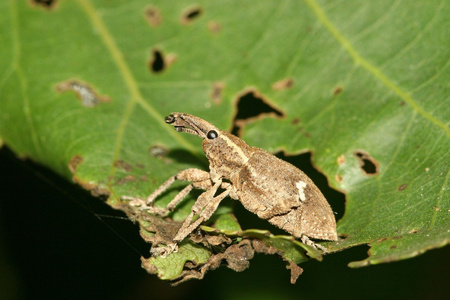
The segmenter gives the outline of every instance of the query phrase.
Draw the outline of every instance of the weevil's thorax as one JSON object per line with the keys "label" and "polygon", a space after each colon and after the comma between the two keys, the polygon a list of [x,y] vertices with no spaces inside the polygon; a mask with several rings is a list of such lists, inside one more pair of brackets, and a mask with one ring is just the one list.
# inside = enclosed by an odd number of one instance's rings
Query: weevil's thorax
{"label": "weevil's thorax", "polygon": [[219,176],[228,179],[230,179],[231,174],[238,172],[241,168],[249,159],[252,153],[252,148],[239,138],[229,133],[222,131],[218,131],[218,136],[214,139],[205,138],[203,141],[203,149],[210,163],[210,170]]}

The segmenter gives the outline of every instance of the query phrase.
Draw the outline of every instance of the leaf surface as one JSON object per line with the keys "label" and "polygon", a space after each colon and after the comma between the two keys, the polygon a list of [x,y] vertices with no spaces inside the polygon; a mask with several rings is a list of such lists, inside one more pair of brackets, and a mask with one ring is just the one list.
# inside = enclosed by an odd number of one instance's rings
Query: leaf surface
{"label": "leaf surface", "polygon": [[[193,6],[177,1],[137,1],[54,1],[50,8],[24,1],[9,0],[0,2],[0,36],[3,45],[0,49],[0,140],[22,157],[26,157],[45,165],[97,194],[109,194],[108,204],[123,209],[122,195],[145,197],[176,172],[191,167],[207,170],[207,161],[201,150],[201,142],[197,137],[178,133],[164,123],[164,117],[174,110],[194,114],[225,130],[232,130],[239,98],[251,94],[263,101],[273,112],[242,120],[240,133],[246,142],[273,152],[282,150],[289,154],[313,151],[313,164],[326,175],[331,186],[344,192],[347,198],[345,214],[338,224],[338,232],[344,239],[326,245],[333,251],[368,243],[371,247],[369,258],[350,266],[360,266],[409,258],[428,250],[448,244],[450,237],[449,163],[450,159],[449,98],[449,4],[445,1],[410,2],[406,1],[281,1],[199,1]],[[194,196],[175,212],[173,219],[180,221],[187,217]],[[161,208],[171,200],[183,184],[178,184],[156,202]],[[250,115],[260,112],[260,102],[250,103]],[[224,222],[223,230],[239,228],[239,224]],[[178,261],[178,271],[190,257]],[[174,272],[160,277],[172,279]]]}

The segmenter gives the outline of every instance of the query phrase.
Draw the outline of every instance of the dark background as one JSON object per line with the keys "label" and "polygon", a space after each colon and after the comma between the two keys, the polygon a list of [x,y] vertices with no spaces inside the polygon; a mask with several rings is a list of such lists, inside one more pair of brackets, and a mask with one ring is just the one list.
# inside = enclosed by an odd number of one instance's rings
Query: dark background
{"label": "dark background", "polygon": [[256,255],[249,268],[240,274],[223,267],[206,274],[203,280],[193,280],[175,287],[145,272],[140,266],[140,255],[148,256],[149,246],[140,240],[137,226],[125,219],[121,213],[110,208],[98,198],[93,197],[87,192],[32,162],[17,158],[4,146],[0,151],[0,263],[1,267],[0,284],[0,299],[107,299],[311,299],[447,299],[450,294],[450,270],[449,247],[429,251],[418,257],[398,262],[355,269],[347,268],[347,262],[364,259],[367,255],[368,246],[357,247],[324,257],[324,262],[311,261],[302,265],[304,272],[294,286],[289,283],[289,271],[282,260],[274,256]]}

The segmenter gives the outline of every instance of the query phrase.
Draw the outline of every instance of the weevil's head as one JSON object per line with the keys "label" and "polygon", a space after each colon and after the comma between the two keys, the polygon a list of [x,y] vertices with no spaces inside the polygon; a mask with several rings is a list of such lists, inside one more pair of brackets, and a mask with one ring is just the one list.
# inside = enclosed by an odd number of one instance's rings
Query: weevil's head
{"label": "weevil's head", "polygon": [[184,113],[173,113],[165,118],[165,122],[175,127],[178,132],[186,132],[203,138],[203,149],[210,163],[210,169],[222,177],[229,179],[231,174],[239,170],[248,160],[251,154],[251,147],[237,137],[227,132],[220,130],[208,122],[195,116]]}

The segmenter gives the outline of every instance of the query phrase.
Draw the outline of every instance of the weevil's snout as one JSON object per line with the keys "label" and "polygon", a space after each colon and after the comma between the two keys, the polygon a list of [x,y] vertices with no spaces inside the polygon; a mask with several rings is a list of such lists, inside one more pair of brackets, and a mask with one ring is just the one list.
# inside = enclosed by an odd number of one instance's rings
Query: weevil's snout
{"label": "weevil's snout", "polygon": [[167,124],[171,124],[175,122],[176,118],[174,117],[176,116],[170,115],[165,117],[165,121]]}
{"label": "weevil's snout", "polygon": [[206,132],[208,132],[208,128],[213,126],[207,122],[195,116],[184,113],[173,113],[165,118],[165,122],[175,127],[176,132],[186,132],[204,138],[206,137]]}

